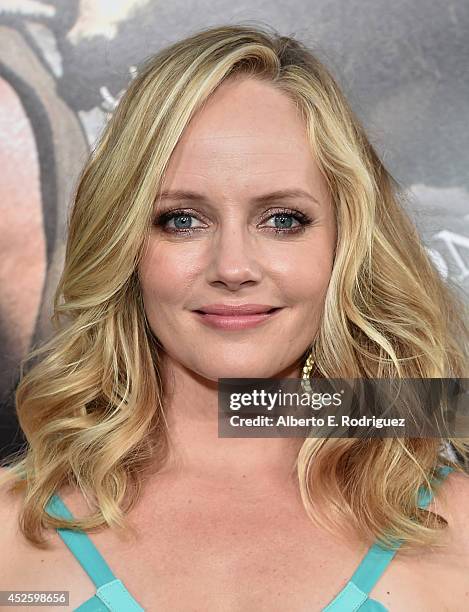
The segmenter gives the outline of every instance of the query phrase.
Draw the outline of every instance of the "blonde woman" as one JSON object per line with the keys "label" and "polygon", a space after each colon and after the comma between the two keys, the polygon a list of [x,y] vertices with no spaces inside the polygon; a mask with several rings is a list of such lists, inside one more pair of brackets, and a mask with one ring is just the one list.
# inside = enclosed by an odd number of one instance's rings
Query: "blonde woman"
{"label": "blonde woman", "polygon": [[[421,378],[468,377],[468,333],[466,306],[438,275],[404,210],[398,185],[383,166],[328,70],[299,42],[264,28],[243,25],[210,28],[168,47],[146,62],[127,90],[82,173],[71,215],[63,274],[56,294],[53,339],[30,355],[36,360],[21,380],[16,395],[18,417],[29,447],[2,471],[0,583],[3,591],[69,591],[69,608],[82,611],[315,611],[459,611],[469,607],[469,476],[439,438],[219,438],[217,380],[222,377],[291,378],[306,376],[345,378]],[[467,466],[467,445],[455,438],[452,445]]]}

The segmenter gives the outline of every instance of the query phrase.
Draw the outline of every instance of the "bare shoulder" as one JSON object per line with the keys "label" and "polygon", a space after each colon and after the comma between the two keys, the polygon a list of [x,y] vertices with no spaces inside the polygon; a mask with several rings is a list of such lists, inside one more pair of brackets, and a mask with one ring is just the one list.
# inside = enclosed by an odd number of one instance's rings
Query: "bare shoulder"
{"label": "bare shoulder", "polygon": [[[45,553],[51,561],[56,547],[50,535],[46,533],[45,537],[49,544],[49,552],[35,546],[25,537],[20,528],[20,518],[23,507],[24,493],[9,490],[14,481],[6,478],[10,469],[2,467],[0,473],[0,590],[20,590],[29,589],[42,584],[42,574],[44,565]],[[8,554],[1,553],[8,550]]]}
{"label": "bare shoulder", "polygon": [[6,480],[6,476],[8,475],[10,470],[4,467],[0,467],[0,520],[3,528],[0,532],[0,544],[3,544],[3,538],[8,537],[12,535],[12,529],[6,529],[7,526],[12,527],[17,519],[22,500],[20,495],[11,491],[12,480]]}
{"label": "bare shoulder", "polygon": [[9,471],[8,468],[0,467],[0,523],[2,527],[0,530],[0,551],[8,551],[8,555],[0,555],[0,582],[2,582],[12,575],[13,569],[16,565],[17,558],[19,554],[19,545],[21,541],[21,533],[19,527],[19,516],[22,505],[22,501],[21,496],[10,491],[12,481],[5,482],[5,478]]}

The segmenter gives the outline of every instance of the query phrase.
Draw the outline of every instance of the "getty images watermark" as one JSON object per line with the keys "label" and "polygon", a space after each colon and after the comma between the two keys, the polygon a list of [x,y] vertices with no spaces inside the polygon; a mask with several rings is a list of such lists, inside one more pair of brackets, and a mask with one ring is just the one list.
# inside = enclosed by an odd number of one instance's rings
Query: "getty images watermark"
{"label": "getty images watermark", "polygon": [[218,379],[219,437],[415,437],[438,437],[469,438],[469,379],[464,378],[388,379],[346,379],[312,378],[308,380],[292,378],[287,379],[224,378]]}

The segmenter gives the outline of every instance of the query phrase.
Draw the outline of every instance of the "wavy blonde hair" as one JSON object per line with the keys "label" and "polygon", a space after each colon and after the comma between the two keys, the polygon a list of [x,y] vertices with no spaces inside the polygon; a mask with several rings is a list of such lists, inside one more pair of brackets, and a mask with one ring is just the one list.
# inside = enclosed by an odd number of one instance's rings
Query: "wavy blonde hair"
{"label": "wavy blonde hair", "polygon": [[[168,434],[164,417],[164,389],[160,369],[160,346],[148,326],[136,271],[150,231],[153,205],[171,155],[191,117],[226,78],[259,78],[291,97],[302,115],[314,155],[333,195],[338,231],[336,256],[319,331],[314,343],[315,375],[324,377],[365,378],[467,377],[469,334],[466,305],[436,270],[403,206],[403,191],[385,169],[331,74],[302,43],[264,27],[245,25],[208,28],[166,48],[145,62],[121,99],[82,172],[70,216],[64,268],[54,299],[53,337],[22,360],[21,379],[16,392],[16,413],[28,443],[3,478],[25,494],[19,523],[24,536],[36,546],[45,547],[44,528],[98,529],[106,526],[128,528],[126,515],[140,496],[144,473],[163,465],[168,454]],[[467,467],[467,441],[451,440],[465,465],[442,455],[442,439],[318,439],[305,439],[296,463],[300,491],[308,515],[328,529],[351,528],[368,542],[378,537],[384,545],[397,538],[405,544],[436,544],[444,518],[417,508],[417,492],[422,483],[436,491],[439,482],[428,480],[442,461],[463,472]],[[49,516],[44,508],[55,490],[66,484],[78,487],[96,512],[73,522]],[[326,516],[318,510],[322,501],[331,511]],[[22,367],[33,358],[35,362],[25,375]]]}

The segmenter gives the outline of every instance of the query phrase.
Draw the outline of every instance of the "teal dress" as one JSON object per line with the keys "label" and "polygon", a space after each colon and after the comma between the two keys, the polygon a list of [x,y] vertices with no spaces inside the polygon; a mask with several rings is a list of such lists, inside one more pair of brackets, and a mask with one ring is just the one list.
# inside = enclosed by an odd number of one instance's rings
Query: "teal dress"
{"label": "teal dress", "polygon": [[[122,581],[115,576],[91,540],[85,532],[66,529],[57,529],[59,535],[96,586],[96,594],[77,607],[74,612],[135,612],[144,610],[127,590]],[[370,548],[347,584],[321,612],[390,612],[381,602],[369,598],[369,594],[399,549],[386,549],[375,543]],[[59,496],[55,493],[48,502],[46,509],[50,515],[73,519],[72,515]],[[425,487],[421,487],[419,494],[419,507],[425,510],[432,498],[431,494]],[[442,466],[439,471],[442,479],[454,469],[449,466]]]}

